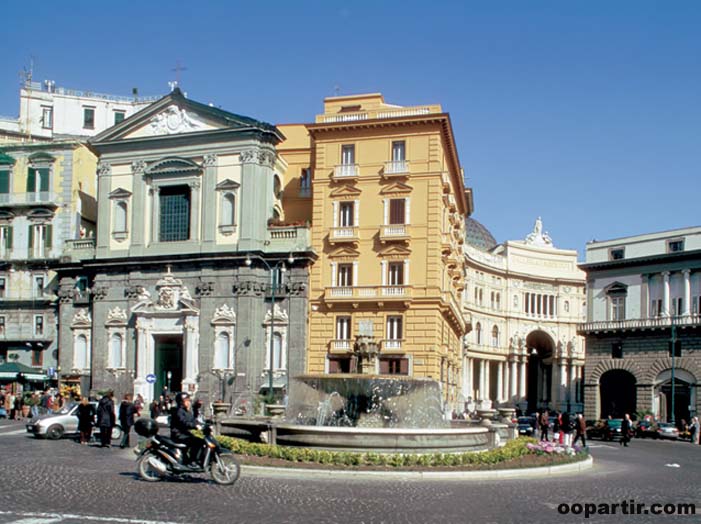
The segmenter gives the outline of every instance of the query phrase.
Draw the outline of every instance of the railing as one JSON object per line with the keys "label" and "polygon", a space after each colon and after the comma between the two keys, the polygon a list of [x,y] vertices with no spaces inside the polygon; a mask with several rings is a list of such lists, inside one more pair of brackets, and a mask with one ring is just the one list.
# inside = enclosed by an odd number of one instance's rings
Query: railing
{"label": "railing", "polygon": [[394,224],[390,225],[386,225],[382,226],[381,233],[381,237],[404,237],[409,236],[408,232],[408,228],[406,224]]}
{"label": "railing", "polygon": [[150,103],[162,98],[158,96],[146,97],[113,95],[109,94],[97,93],[85,90],[77,90],[60,87],[56,87],[52,84],[48,85],[44,83],[36,82],[26,82],[24,87],[31,90],[57,94],[62,95],[97,99],[120,102],[137,103]]}
{"label": "railing", "polygon": [[331,228],[331,238],[334,240],[354,240],[358,238],[358,228],[354,226],[345,226],[341,227]]}
{"label": "railing", "polygon": [[334,350],[343,351],[349,351],[352,346],[352,341],[349,339],[340,339],[330,341]]}
{"label": "railing", "polygon": [[311,244],[310,239],[310,229],[305,226],[284,226],[280,227],[268,227],[268,237],[271,244],[271,249],[287,251],[300,250],[308,250]]}
{"label": "railing", "polygon": [[358,176],[358,164],[342,164],[334,167],[334,177],[344,178],[345,177],[354,177]]}
{"label": "railing", "polygon": [[381,346],[382,350],[401,350],[402,346],[402,339],[386,339],[381,341]]}
{"label": "railing", "polygon": [[87,238],[85,239],[70,239],[65,241],[65,250],[77,250],[94,249],[96,245],[95,238]]}
{"label": "railing", "polygon": [[441,112],[440,106],[421,106],[390,109],[375,110],[318,115],[317,121],[323,123],[330,123],[347,122],[362,121],[370,119],[376,119],[397,118],[424,115]]}
{"label": "railing", "polygon": [[56,202],[58,199],[58,195],[52,192],[26,192],[22,193],[4,193],[0,194],[0,204],[8,204],[13,205],[18,204],[45,203]]}
{"label": "railing", "polygon": [[411,287],[404,285],[399,285],[395,286],[345,286],[327,287],[326,296],[330,298],[347,299],[373,299],[378,297],[393,298],[405,298],[411,296]]}
{"label": "railing", "polygon": [[269,229],[270,234],[270,238],[274,240],[277,239],[296,239],[298,236],[298,227],[282,227],[280,228]]}
{"label": "railing", "polygon": [[610,321],[598,321],[579,324],[578,333],[584,333],[604,331],[631,330],[641,329],[664,328],[674,326],[694,326],[701,325],[701,314],[691,314],[693,315],[658,317],[652,318],[634,319]]}
{"label": "railing", "polygon": [[385,162],[384,170],[384,174],[388,175],[391,174],[405,174],[409,172],[409,162],[405,160],[401,160],[399,161],[393,161]]}

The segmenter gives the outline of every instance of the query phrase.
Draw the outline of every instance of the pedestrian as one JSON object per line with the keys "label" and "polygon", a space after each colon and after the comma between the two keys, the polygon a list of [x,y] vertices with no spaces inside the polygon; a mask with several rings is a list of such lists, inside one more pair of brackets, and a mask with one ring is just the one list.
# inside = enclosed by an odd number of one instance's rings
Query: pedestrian
{"label": "pedestrian", "polygon": [[91,439],[92,433],[92,428],[94,424],[95,412],[94,406],[88,402],[88,397],[83,396],[77,409],[78,424],[78,428],[80,435],[80,445],[87,445]]}
{"label": "pedestrian", "polygon": [[201,399],[196,399],[192,404],[193,415],[196,421],[200,422],[204,422],[203,403]]}
{"label": "pedestrian", "polygon": [[158,401],[154,399],[152,403],[150,405],[150,417],[155,420],[160,414],[160,407]]}
{"label": "pedestrian", "polygon": [[141,415],[141,413],[145,405],[145,401],[142,395],[141,394],[137,394],[137,396],[134,402],[134,403],[136,410],[136,414],[139,418]]}
{"label": "pedestrian", "polygon": [[553,433],[552,437],[554,442],[557,440],[561,445],[563,442],[563,435],[561,427],[561,413],[558,411],[554,411],[553,422]]}
{"label": "pedestrian", "polygon": [[544,409],[541,413],[539,419],[539,423],[541,432],[540,441],[548,440],[549,420],[549,414],[547,409]]}
{"label": "pedestrian", "polygon": [[627,447],[630,440],[630,435],[632,431],[632,423],[630,417],[630,415],[626,413],[621,426],[621,438],[620,445]]}
{"label": "pedestrian", "polygon": [[134,424],[134,419],[136,412],[136,407],[131,401],[131,394],[125,394],[119,409],[119,420],[123,433],[122,440],[120,446],[122,449],[129,446],[129,440],[131,428]]}
{"label": "pedestrian", "polygon": [[698,445],[700,441],[701,431],[701,425],[697,416],[692,417],[692,422],[690,426],[691,438],[691,443]]}
{"label": "pedestrian", "polygon": [[569,413],[566,411],[562,413],[561,420],[561,429],[564,435],[563,442],[563,446],[570,446],[571,444],[572,435],[571,418]]}
{"label": "pedestrian", "polygon": [[112,430],[115,425],[115,417],[113,397],[113,393],[110,389],[99,401],[97,411],[97,423],[100,433],[101,447],[110,447]]}
{"label": "pedestrian", "polygon": [[586,423],[581,413],[579,413],[576,418],[575,427],[576,434],[574,440],[572,444],[574,446],[580,438],[583,446],[586,447]]}
{"label": "pedestrian", "polygon": [[19,420],[21,412],[21,396],[17,394],[14,399],[12,413],[12,419],[15,420]]}

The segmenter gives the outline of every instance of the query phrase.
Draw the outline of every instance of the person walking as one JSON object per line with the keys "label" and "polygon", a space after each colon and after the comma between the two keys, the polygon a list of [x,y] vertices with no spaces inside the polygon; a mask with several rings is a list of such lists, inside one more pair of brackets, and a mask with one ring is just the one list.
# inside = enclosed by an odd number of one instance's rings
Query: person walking
{"label": "person walking", "polygon": [[131,428],[134,424],[135,415],[137,411],[134,403],[132,403],[130,394],[125,394],[123,400],[120,405],[119,412],[119,420],[123,433],[122,439],[120,444],[120,448],[129,447],[129,440]]}
{"label": "person walking", "polygon": [[574,446],[577,441],[581,439],[583,447],[586,447],[586,423],[581,413],[578,413],[576,419],[575,426],[575,430],[576,434],[572,444]]}
{"label": "person walking", "polygon": [[563,441],[563,445],[568,447],[571,445],[572,437],[572,427],[570,413],[564,410],[561,417],[561,430],[564,435]]}
{"label": "person walking", "polygon": [[97,424],[100,429],[100,433],[101,447],[110,447],[112,430],[115,425],[115,418],[113,397],[113,393],[110,389],[99,401],[97,411]]}
{"label": "person walking", "polygon": [[540,441],[548,440],[549,420],[549,414],[547,409],[544,409],[540,415],[540,419],[539,421],[541,432]]}
{"label": "person walking", "polygon": [[92,428],[94,424],[95,410],[93,405],[89,403],[88,397],[83,396],[77,409],[78,427],[80,435],[80,445],[87,445],[91,439],[92,433]]}
{"label": "person walking", "polygon": [[697,416],[693,416],[690,427],[691,438],[690,443],[698,445],[700,441],[701,431],[701,425]]}
{"label": "person walking", "polygon": [[630,440],[630,435],[632,431],[632,422],[630,418],[630,415],[626,413],[621,426],[621,438],[620,445],[627,447]]}

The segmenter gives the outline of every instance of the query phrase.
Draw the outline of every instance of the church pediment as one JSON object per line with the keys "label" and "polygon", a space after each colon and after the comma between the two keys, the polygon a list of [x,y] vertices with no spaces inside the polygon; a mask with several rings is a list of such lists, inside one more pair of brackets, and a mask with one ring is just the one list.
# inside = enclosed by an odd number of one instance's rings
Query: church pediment
{"label": "church pediment", "polygon": [[230,179],[227,179],[220,182],[216,185],[216,190],[224,191],[227,190],[235,190],[239,188],[240,184]]}
{"label": "church pediment", "polygon": [[109,198],[112,199],[124,199],[129,198],[132,194],[131,192],[121,187],[116,189],[109,193]]}
{"label": "church pediment", "polygon": [[186,158],[176,157],[166,157],[147,166],[144,173],[149,176],[156,176],[166,174],[172,174],[197,173],[201,172],[202,167],[195,162]]}
{"label": "church pediment", "polygon": [[410,186],[402,182],[396,182],[391,184],[385,185],[379,193],[383,195],[391,194],[408,193],[414,189]]}
{"label": "church pediment", "polygon": [[170,266],[168,266],[166,272],[161,279],[157,282],[155,287],[157,296],[153,299],[150,292],[144,288],[140,286],[138,296],[139,302],[132,308],[132,312],[139,315],[156,316],[172,316],[173,314],[184,315],[191,314],[195,315],[199,313],[191,296],[187,287],[183,284],[182,280],[178,279],[172,274]]}
{"label": "church pediment", "polygon": [[361,190],[353,186],[347,185],[343,185],[330,193],[330,197],[340,197],[349,196],[354,197],[360,195]]}
{"label": "church pediment", "polygon": [[172,104],[152,116],[142,125],[125,134],[123,138],[132,138],[160,136],[206,131],[222,128],[214,123],[194,112],[175,104]]}

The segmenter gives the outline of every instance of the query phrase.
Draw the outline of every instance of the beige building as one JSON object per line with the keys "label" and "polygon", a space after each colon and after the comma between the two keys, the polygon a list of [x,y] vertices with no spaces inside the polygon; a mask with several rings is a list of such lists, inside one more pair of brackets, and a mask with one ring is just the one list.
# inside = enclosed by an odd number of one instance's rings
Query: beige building
{"label": "beige building", "polygon": [[466,241],[463,249],[466,266],[467,285],[463,305],[472,319],[472,332],[466,335],[462,371],[462,394],[469,404],[512,404],[530,413],[541,407],[574,411],[582,411],[581,383],[584,360],[584,338],[577,335],[577,325],[585,319],[585,274],[577,267],[577,251],[555,248],[547,232],[543,231],[541,219],[537,218],[533,231],[522,241],[508,241],[499,245],[483,225],[470,217],[466,224]]}

